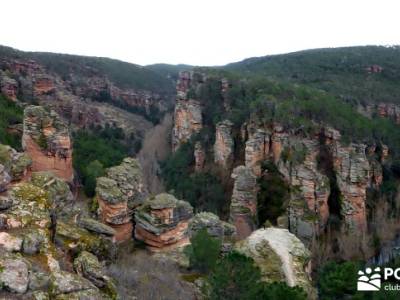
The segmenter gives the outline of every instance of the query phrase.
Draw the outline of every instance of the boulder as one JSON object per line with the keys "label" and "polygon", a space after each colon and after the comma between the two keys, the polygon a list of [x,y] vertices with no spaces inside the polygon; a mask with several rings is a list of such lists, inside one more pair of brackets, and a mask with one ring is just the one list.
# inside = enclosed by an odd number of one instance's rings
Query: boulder
{"label": "boulder", "polygon": [[21,238],[13,236],[6,232],[0,232],[0,247],[7,251],[20,251],[22,246],[22,242],[23,242]]}
{"label": "boulder", "polygon": [[191,238],[195,234],[202,229],[206,229],[209,235],[216,238],[223,240],[227,239],[231,239],[235,236],[236,232],[235,226],[229,223],[220,220],[218,216],[210,212],[202,212],[197,214],[190,220],[188,228],[188,233]]}
{"label": "boulder", "polygon": [[63,294],[67,294],[74,293],[87,290],[97,290],[97,288],[88,280],[76,274],[71,273],[63,271],[58,271],[60,272],[55,272],[51,274],[50,281],[50,293],[55,296]]}
{"label": "boulder", "polygon": [[79,226],[93,232],[110,236],[114,236],[116,232],[112,227],[108,226],[105,224],[90,218],[84,217],[79,219],[79,223],[78,221]]}
{"label": "boulder", "polygon": [[311,269],[310,267],[311,253],[296,236],[285,229],[271,227],[266,229],[260,229],[253,232],[250,236],[236,244],[234,249],[239,252],[254,259],[256,265],[260,268],[263,280],[267,282],[284,281],[290,286],[300,286],[306,291],[311,299],[316,295],[312,285],[309,273]]}
{"label": "boulder", "polygon": [[13,293],[23,294],[27,291],[29,282],[29,267],[27,262],[23,259],[19,257],[6,257],[8,256],[0,258],[0,270],[1,268],[0,277],[0,286]]}
{"label": "boulder", "polygon": [[117,294],[116,288],[111,278],[105,275],[103,268],[98,260],[96,256],[84,250],[74,261],[74,268],[78,275],[82,276],[92,282],[95,286],[99,288],[107,294],[113,299],[114,299]]}
{"label": "boulder", "polygon": [[6,171],[4,165],[0,164],[0,193],[6,191],[8,186],[12,179],[8,172]]}

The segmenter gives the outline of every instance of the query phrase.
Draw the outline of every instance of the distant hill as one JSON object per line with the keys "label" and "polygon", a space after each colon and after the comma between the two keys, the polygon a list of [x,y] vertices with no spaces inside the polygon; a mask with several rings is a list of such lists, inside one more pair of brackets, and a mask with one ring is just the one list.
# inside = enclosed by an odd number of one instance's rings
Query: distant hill
{"label": "distant hill", "polygon": [[191,70],[195,67],[194,66],[182,64],[175,65],[167,64],[159,63],[161,64],[157,64],[147,65],[146,68],[158,73],[159,74],[163,76],[164,78],[168,78],[173,80],[176,81],[178,77],[178,75],[180,71]]}
{"label": "distant hill", "polygon": [[293,53],[252,58],[226,65],[223,69],[237,72],[245,76],[261,76],[288,82],[303,84],[324,90],[347,100],[400,103],[400,47],[363,46],[361,47],[351,47],[307,50]]}
{"label": "distant hill", "polygon": [[42,52],[24,52],[8,47],[0,46],[0,58],[8,58],[6,57],[17,58],[32,59],[45,66],[49,71],[54,72],[62,77],[68,79],[69,74],[75,74],[80,76],[89,77],[93,75],[107,76],[115,85],[121,88],[128,88],[152,91],[160,94],[173,93],[174,89],[174,85],[172,81],[158,73],[148,68],[138,65],[108,58],[83,56]]}

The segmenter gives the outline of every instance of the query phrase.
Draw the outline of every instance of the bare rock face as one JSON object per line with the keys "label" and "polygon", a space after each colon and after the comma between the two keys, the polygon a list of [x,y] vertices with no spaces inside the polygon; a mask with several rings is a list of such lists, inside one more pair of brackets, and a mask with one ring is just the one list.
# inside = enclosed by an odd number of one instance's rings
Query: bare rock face
{"label": "bare rock face", "polygon": [[0,89],[1,93],[12,100],[17,100],[18,88],[18,82],[15,80],[11,78],[4,72],[0,71]]}
{"label": "bare rock face", "polygon": [[270,146],[270,134],[263,129],[257,129],[254,133],[250,135],[249,139],[246,141],[245,152],[245,166],[252,168],[255,175],[260,176],[261,174],[261,163],[269,156]]}
{"label": "bare rock face", "polygon": [[230,209],[230,219],[236,228],[238,237],[240,239],[244,238],[250,235],[252,231],[254,231],[256,227],[257,207],[257,198],[256,177],[250,168],[243,166],[237,166],[232,173],[232,177],[234,180],[234,185]]}
{"label": "bare rock face", "polygon": [[205,151],[201,143],[202,142],[196,142],[194,149],[195,165],[195,172],[201,172],[203,169],[205,164],[205,160],[206,156]]}
{"label": "bare rock face", "polygon": [[68,182],[73,182],[72,151],[72,146],[68,126],[64,123],[56,112],[52,111],[48,112],[43,107],[37,106],[28,106],[24,111],[24,129],[22,141],[23,147],[26,152],[32,159],[32,171],[36,172],[45,171],[50,171],[60,178]]}
{"label": "bare rock face", "polygon": [[157,251],[167,250],[182,246],[189,243],[188,232],[188,224],[193,215],[193,209],[188,202],[176,199],[173,195],[164,193],[156,196],[145,201],[143,205],[136,210],[135,215],[135,236],[136,238],[145,242],[150,250]]}
{"label": "bare rock face", "polygon": [[294,136],[290,136],[288,143],[284,146],[281,157],[277,164],[278,169],[292,188],[290,196],[288,211],[288,224],[291,232],[294,233],[304,241],[309,242],[324,229],[328,221],[329,213],[328,199],[330,194],[330,182],[326,175],[322,173],[318,165],[320,146],[318,138],[312,139],[301,138]]}
{"label": "bare rock face", "polygon": [[132,158],[125,158],[121,165],[110,168],[106,171],[106,175],[97,179],[96,194],[96,198],[99,204],[99,215],[102,222],[113,227],[116,231],[116,239],[120,241],[129,239],[132,235],[132,228],[131,217],[133,210],[144,201],[148,193],[143,181],[142,171],[137,160]]}
{"label": "bare rock face", "polygon": [[234,148],[234,142],[232,136],[232,129],[233,123],[228,120],[224,120],[216,125],[216,135],[214,147],[214,161],[219,165],[225,168],[229,167],[232,164]]}
{"label": "bare rock face", "polygon": [[[367,229],[366,210],[366,196],[367,188],[372,186],[373,173],[373,169],[366,155],[366,145],[360,144],[351,144],[348,146],[343,146],[339,141],[339,137],[337,134],[335,139],[328,140],[333,159],[333,165],[336,175],[337,184],[343,199],[341,209],[342,214],[348,229],[355,231],[363,232]],[[375,167],[375,175],[377,172],[377,167]]]}
{"label": "bare rock face", "polygon": [[310,268],[311,254],[304,245],[296,236],[285,229],[273,228],[255,230],[251,235],[244,240],[238,242],[234,248],[238,251],[252,258],[261,270],[262,280],[267,282],[282,281],[286,282],[290,287],[298,286],[303,288],[308,294],[308,299],[316,299],[315,291],[312,286],[310,275],[311,267]]}
{"label": "bare rock face", "polygon": [[186,71],[180,72],[177,84],[177,94],[174,117],[174,123],[172,139],[172,145],[173,151],[176,151],[182,143],[187,142],[193,134],[199,132],[202,128],[202,111],[200,103],[193,98],[192,94],[203,80],[203,78],[200,74]]}

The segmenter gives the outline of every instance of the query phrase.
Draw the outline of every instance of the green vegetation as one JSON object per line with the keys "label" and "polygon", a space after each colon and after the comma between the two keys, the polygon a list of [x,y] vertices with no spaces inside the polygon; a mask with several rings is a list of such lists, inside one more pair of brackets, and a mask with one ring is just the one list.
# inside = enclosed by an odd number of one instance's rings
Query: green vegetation
{"label": "green vegetation", "polygon": [[261,274],[260,270],[254,263],[252,259],[236,252],[232,252],[223,257],[217,264],[214,270],[208,277],[208,288],[207,292],[209,299],[216,300],[230,299],[233,300],[240,300],[244,299],[251,300],[266,299],[264,300],[282,299],[295,300],[306,299],[306,295],[301,288],[291,288],[283,283],[276,283],[268,284],[261,281]]}
{"label": "green vegetation", "polygon": [[23,120],[23,112],[22,108],[18,106],[13,102],[5,97],[0,93],[0,143],[9,145],[18,150],[22,149],[21,148],[21,136],[17,134],[10,133],[7,129],[11,125],[21,124]]}
{"label": "green vegetation", "polygon": [[90,197],[94,196],[95,183],[95,179],[103,174],[105,168],[120,164],[125,157],[129,156],[129,150],[127,146],[123,144],[124,135],[122,130],[119,128],[107,126],[104,128],[96,128],[91,131],[85,131],[81,130],[75,133],[73,137],[74,145],[73,166],[80,176],[83,184],[86,195]]}
{"label": "green vegetation", "polygon": [[286,183],[283,177],[279,172],[276,167],[276,166],[271,163],[266,162],[262,167],[263,171],[267,170],[267,172],[263,172],[263,174],[258,180],[259,191],[257,197],[257,202],[258,208],[257,208],[259,223],[264,224],[267,220],[276,225],[277,218],[286,212],[286,208],[289,200],[290,193],[290,189],[288,183]]}
{"label": "green vegetation", "polygon": [[[242,76],[257,75],[273,79],[305,85],[324,90],[347,101],[392,102],[399,103],[400,87],[398,83],[400,79],[400,47],[364,46],[366,47],[353,47],[309,50],[286,54],[247,59],[243,61],[225,66],[224,69],[237,72]],[[366,68],[376,64],[383,68],[382,73],[368,73]]]}
{"label": "green vegetation", "polygon": [[221,241],[217,239],[212,237],[208,234],[207,229],[202,229],[198,232],[190,239],[191,243],[185,250],[189,258],[191,267],[203,273],[207,273],[215,268],[215,266],[220,254],[221,245]]}
{"label": "green vegetation", "polygon": [[[383,281],[381,291],[372,293],[370,292],[357,292],[357,287],[358,271],[363,269],[363,265],[360,263],[350,261],[341,263],[331,262],[326,263],[321,270],[318,277],[319,299],[324,300],[340,299],[379,300],[383,299],[390,300],[398,299],[398,291],[385,291],[384,286],[389,283]],[[395,267],[392,263],[390,267]]]}
{"label": "green vegetation", "polygon": [[113,59],[98,57],[80,56],[74,55],[39,52],[24,52],[8,47],[0,46],[0,56],[4,57],[17,58],[33,59],[42,64],[50,71],[56,73],[65,79],[69,78],[70,74],[77,76],[88,77],[98,76],[102,77],[106,76],[117,86],[121,88],[128,88],[146,90],[152,91],[158,93],[167,93],[172,94],[174,90],[172,81],[152,70],[141,66]]}
{"label": "green vegetation", "polygon": [[196,173],[192,174],[194,161],[193,152],[194,151],[193,142],[184,143],[176,152],[171,154],[170,157],[161,163],[162,174],[166,188],[172,192],[176,197],[188,201],[194,207],[196,211],[210,211],[216,213],[221,213],[224,207],[225,201],[224,190],[220,181],[217,177],[209,172]]}

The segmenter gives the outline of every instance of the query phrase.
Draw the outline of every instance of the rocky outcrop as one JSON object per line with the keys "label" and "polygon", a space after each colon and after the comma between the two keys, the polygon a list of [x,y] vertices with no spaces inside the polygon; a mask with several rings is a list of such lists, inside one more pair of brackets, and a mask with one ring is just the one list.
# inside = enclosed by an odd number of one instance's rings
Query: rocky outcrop
{"label": "rocky outcrop", "polygon": [[36,100],[42,105],[48,106],[64,117],[80,127],[86,127],[90,125],[104,124],[109,121],[99,110],[95,101],[108,102],[119,107],[123,106],[150,115],[156,110],[163,112],[169,108],[171,98],[168,91],[163,91],[162,95],[152,91],[135,89],[124,86],[119,86],[102,72],[94,67],[84,67],[78,63],[71,62],[66,74],[61,75],[48,69],[37,61],[25,59],[15,59],[3,56],[0,60],[0,89],[2,93],[14,100],[18,97],[22,100]]}
{"label": "rocky outcrop", "polygon": [[30,168],[32,164],[32,161],[28,154],[18,152],[14,149],[9,146],[0,144],[0,191],[5,191],[8,185],[11,181],[16,182],[21,180],[26,177]]}
{"label": "rocky outcrop", "polygon": [[315,292],[312,286],[310,275],[311,268],[310,264],[311,254],[301,241],[294,235],[285,229],[273,228],[255,230],[249,237],[244,240],[238,242],[234,248],[238,251],[254,259],[255,263],[261,269],[262,280],[267,282],[282,281],[286,282],[290,287],[297,286],[302,287],[308,294],[310,300],[316,297]]}
{"label": "rocky outcrop", "polygon": [[1,93],[10,99],[15,101],[17,100],[18,88],[18,82],[12,78],[11,78],[4,72],[0,71],[0,89]]}
{"label": "rocky outcrop", "polygon": [[180,73],[176,88],[177,92],[174,117],[174,124],[172,138],[172,147],[173,151],[176,151],[182,143],[187,142],[193,134],[199,132],[202,128],[202,111],[200,103],[196,100],[194,98],[195,91],[204,80],[203,76],[197,73],[182,71]]}
{"label": "rocky outcrop", "polygon": [[114,228],[117,233],[115,238],[119,241],[131,239],[133,227],[131,221],[131,216],[135,208],[142,203],[147,196],[147,190],[143,182],[142,172],[139,164],[137,160],[132,158],[125,158],[120,165],[107,169],[105,176],[97,179],[96,192],[96,196],[99,206],[99,216],[102,222]]}
{"label": "rocky outcrop", "polygon": [[232,136],[232,129],[233,123],[228,120],[224,120],[216,125],[216,134],[214,148],[214,162],[224,168],[229,168],[232,164],[233,161],[234,143]]}
{"label": "rocky outcrop", "polygon": [[74,268],[77,274],[87,279],[97,287],[104,290],[109,294],[110,298],[113,298],[117,296],[116,288],[111,278],[106,275],[104,270],[97,257],[89,252],[83,250],[79,255],[74,261]]}
{"label": "rocky outcrop", "polygon": [[32,171],[36,172],[43,171],[49,171],[55,174],[56,176],[69,182],[73,182],[72,151],[72,145],[68,127],[61,119],[58,114],[53,111],[48,112],[45,108],[38,106],[28,106],[24,111],[24,128],[22,141],[23,147],[26,152],[32,159]]}
{"label": "rocky outcrop", "polygon": [[189,237],[193,236],[202,229],[206,229],[209,235],[222,241],[232,240],[236,234],[236,228],[231,224],[223,221],[216,215],[210,212],[202,212],[197,214],[190,220],[188,229]]}
{"label": "rocky outcrop", "polygon": [[135,215],[135,236],[136,238],[145,242],[150,250],[155,251],[165,250],[185,245],[189,243],[188,234],[187,230],[189,221],[193,215],[193,209],[188,202],[178,200],[172,195],[164,193],[148,199],[143,205],[136,210]]}
{"label": "rocky outcrop", "polygon": [[233,170],[232,177],[234,180],[234,186],[231,200],[230,213],[230,217],[231,221],[235,226],[237,230],[237,234],[240,239],[244,238],[251,234],[255,230],[257,221],[257,186],[256,177],[250,168],[243,166],[238,166]]}
{"label": "rocky outcrop", "polygon": [[203,169],[205,164],[205,160],[206,156],[205,151],[201,143],[202,142],[196,142],[194,149],[195,167],[195,172],[201,172]]}
{"label": "rocky outcrop", "polygon": [[261,165],[264,160],[268,158],[270,149],[270,134],[263,129],[257,129],[254,133],[250,134],[248,139],[245,144],[245,163],[246,167],[252,168],[253,171],[256,176],[261,176]]}
{"label": "rocky outcrop", "polygon": [[367,146],[362,144],[351,144],[347,146],[343,146],[340,141],[340,133],[330,128],[326,128],[326,143],[332,156],[334,169],[336,177],[337,185],[340,191],[342,199],[341,208],[341,213],[344,219],[347,228],[354,232],[357,231],[361,233],[366,231],[367,227],[366,212],[366,206],[367,188],[372,187],[375,181],[375,187],[379,186],[381,181],[380,176],[381,170],[379,164],[373,161],[369,161],[367,155]]}

